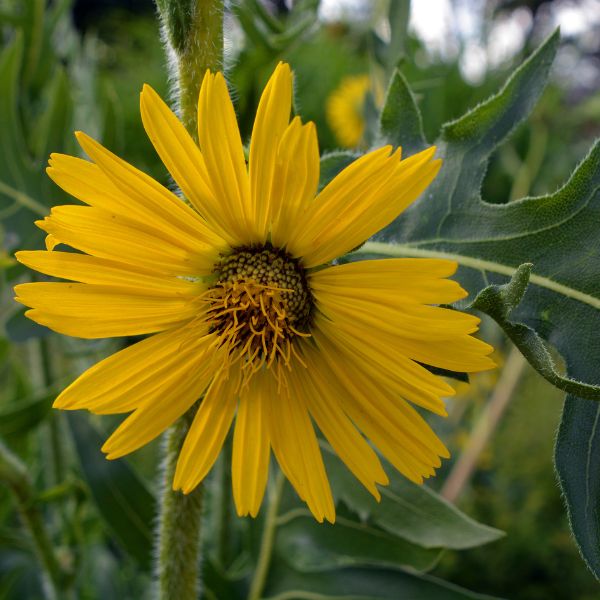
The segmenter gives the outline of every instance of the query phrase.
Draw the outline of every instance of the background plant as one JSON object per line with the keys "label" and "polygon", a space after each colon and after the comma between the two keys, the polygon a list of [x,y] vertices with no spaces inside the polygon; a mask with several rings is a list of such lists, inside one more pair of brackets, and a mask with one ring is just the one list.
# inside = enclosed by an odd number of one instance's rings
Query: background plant
{"label": "background plant", "polygon": [[[28,277],[10,257],[15,248],[42,246],[42,235],[32,224],[62,197],[43,172],[49,151],[74,152],[71,130],[84,128],[139,167],[168,182],[141,129],[136,96],[144,80],[166,94],[169,88],[154,9],[149,3],[139,14],[85,8],[34,0],[1,3],[0,110],[0,215],[2,219],[2,376],[0,434],[11,459],[0,464],[7,488],[0,493],[0,597],[144,597],[148,591],[155,510],[157,447],[144,448],[129,461],[106,462],[98,450],[103,434],[87,415],[64,416],[48,410],[56,391],[88,365],[114,348],[114,342],[87,343],[59,338],[25,320],[11,300],[11,285]],[[510,346],[491,323],[487,326],[508,366],[500,376],[514,379],[508,413],[491,440],[460,500],[470,514],[508,532],[506,538],[449,507],[434,491],[446,480],[443,472],[430,489],[416,488],[396,478],[380,506],[363,497],[331,457],[328,468],[339,496],[339,521],[335,527],[316,526],[299,506],[289,488],[274,486],[270,493],[272,512],[264,505],[259,520],[235,519],[228,495],[226,458],[222,458],[206,490],[203,571],[206,597],[245,598],[251,586],[267,519],[275,541],[264,589],[265,597],[302,597],[297,590],[329,596],[351,593],[377,598],[415,597],[453,598],[478,596],[443,582],[437,575],[482,592],[511,597],[567,597],[574,588],[594,598],[597,585],[580,562],[568,534],[550,464],[550,448],[562,396],[521,362],[509,361]],[[532,279],[526,266],[509,289],[490,288],[478,301],[527,352],[544,342],[514,324],[526,324],[554,345],[570,376],[595,385],[597,309],[588,308],[576,320],[580,305],[537,286],[535,277],[566,276],[569,287],[598,300],[597,244],[598,160],[592,152],[577,173],[575,190],[544,202],[572,210],[557,219],[523,203],[508,204],[527,195],[555,192],[586,153],[598,131],[598,96],[557,75],[539,100],[559,39],[550,39],[497,99],[442,130],[448,176],[458,174],[458,184],[443,178],[432,191],[430,223],[424,225],[419,205],[374,242],[396,244],[395,252],[449,252],[473,259],[479,269],[461,268],[460,279],[475,295],[488,284],[503,285],[521,263],[533,262]],[[412,151],[424,142],[420,122],[429,140],[435,139],[441,126],[497,91],[522,58],[519,53],[487,71],[477,84],[465,80],[464,59],[469,43],[453,56],[427,56],[427,45],[407,31],[407,6],[387,12],[385,4],[370,3],[367,18],[323,21],[314,2],[297,2],[291,12],[282,4],[257,2],[234,3],[226,15],[231,46],[227,62],[243,130],[248,134],[259,91],[276,60],[289,60],[296,72],[296,102],[303,116],[318,123],[323,159],[324,178],[330,176],[351,156],[337,152],[322,109],[326,98],[346,74],[368,72],[384,86],[398,65],[382,121],[368,101],[365,112],[370,142],[386,138]],[[585,508],[597,505],[595,416],[598,404],[570,397],[560,432],[557,461],[579,544],[591,568],[598,573],[596,524]],[[489,407],[486,398],[501,382],[474,380],[472,391],[453,402],[449,419],[446,439],[455,440],[454,456],[461,456]],[[485,224],[493,235],[501,227],[531,231],[545,217],[548,231],[507,247],[483,235]],[[31,509],[49,542],[40,578],[40,539],[34,545],[22,527],[29,517],[16,507]],[[543,9],[539,8],[520,54],[527,55],[542,42]],[[513,3],[489,5],[488,31],[523,7]],[[582,66],[590,50],[576,37],[565,36],[559,47],[576,53]],[[451,197],[456,215],[441,219],[436,210]],[[481,268],[481,261],[502,263],[511,273]],[[360,253],[388,252],[385,246],[370,244]],[[406,505],[421,507],[426,516],[422,521]],[[478,205],[480,183],[483,198],[498,208]],[[588,480],[576,479],[587,463]],[[382,35],[381,23],[388,22],[390,35]],[[459,216],[469,201],[469,218]],[[480,227],[473,227],[474,210]]]}

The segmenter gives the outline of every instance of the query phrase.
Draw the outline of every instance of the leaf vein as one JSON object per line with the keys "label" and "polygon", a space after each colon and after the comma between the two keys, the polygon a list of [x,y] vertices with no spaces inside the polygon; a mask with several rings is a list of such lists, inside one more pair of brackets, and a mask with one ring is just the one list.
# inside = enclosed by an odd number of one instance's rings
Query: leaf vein
{"label": "leaf vein", "polygon": [[[497,273],[511,277],[518,268],[478,258],[437,250],[429,250],[407,245],[400,245],[377,242],[366,242],[354,255],[367,254],[378,254],[396,257],[412,257],[435,258],[452,260],[465,267]],[[530,277],[530,283],[561,294],[566,297],[579,301],[600,310],[600,298],[591,295],[541,275],[533,274]]]}

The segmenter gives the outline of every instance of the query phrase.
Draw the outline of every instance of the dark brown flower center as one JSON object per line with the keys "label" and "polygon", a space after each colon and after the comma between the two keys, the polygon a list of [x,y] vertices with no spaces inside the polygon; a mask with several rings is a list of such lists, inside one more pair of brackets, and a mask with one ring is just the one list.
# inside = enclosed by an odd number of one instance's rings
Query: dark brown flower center
{"label": "dark brown flower center", "polygon": [[216,283],[206,292],[209,303],[207,314],[212,331],[218,334],[221,344],[228,348],[228,355],[234,360],[240,359],[250,376],[264,365],[271,367],[275,362],[289,364],[292,354],[299,356],[294,346],[294,338],[310,336],[309,330],[314,303],[304,270],[300,262],[281,250],[269,247],[243,247],[236,250],[215,265]]}

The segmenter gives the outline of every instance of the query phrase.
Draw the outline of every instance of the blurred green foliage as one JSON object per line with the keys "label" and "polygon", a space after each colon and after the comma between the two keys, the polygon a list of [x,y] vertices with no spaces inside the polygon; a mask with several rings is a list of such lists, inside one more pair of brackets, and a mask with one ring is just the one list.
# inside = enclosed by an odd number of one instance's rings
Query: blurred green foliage
{"label": "blurred green foliage", "polygon": [[[589,600],[598,597],[598,583],[584,567],[571,539],[560,491],[557,486],[552,466],[553,433],[560,423],[562,392],[551,387],[538,375],[528,368],[515,392],[515,396],[482,462],[460,504],[467,513],[484,522],[493,524],[506,532],[506,536],[492,545],[459,553],[446,553],[435,571],[438,575],[475,590],[505,597],[531,600],[575,598]],[[477,418],[480,408],[474,402],[468,409],[464,426]],[[460,446],[454,446],[454,452],[460,452]]]}
{"label": "blurred green foliage", "polygon": [[[45,177],[44,168],[49,152],[77,153],[71,132],[79,128],[101,139],[109,148],[164,183],[172,183],[144,134],[139,115],[139,89],[149,82],[165,99],[170,93],[157,21],[147,9],[138,15],[119,8],[101,13],[83,34],[73,26],[70,1],[2,0],[0,4],[0,242],[0,436],[27,465],[37,495],[33,500],[45,518],[62,568],[76,576],[73,586],[77,598],[146,598],[150,557],[142,548],[151,535],[152,480],[156,477],[157,443],[143,449],[128,462],[105,463],[96,440],[104,435],[94,420],[68,420],[48,409],[54,394],[79,372],[117,347],[112,341],[87,343],[59,338],[25,320],[11,299],[13,284],[31,276],[10,259],[14,249],[42,247],[44,237],[32,222],[67,198]],[[506,531],[508,536],[483,548],[443,552],[434,574],[471,589],[513,598],[540,598],[596,597],[596,583],[580,560],[570,537],[550,461],[553,434],[559,419],[561,394],[533,374],[528,373],[480,468],[459,503],[471,517]],[[233,40],[227,62],[242,131],[247,140],[262,87],[277,60],[289,60],[296,74],[296,108],[303,118],[317,123],[322,152],[336,150],[336,140],[325,119],[326,99],[346,75],[369,72],[382,81],[397,62],[415,92],[428,140],[434,138],[442,123],[459,116],[495,91],[522,57],[489,72],[477,86],[465,81],[456,59],[414,60],[424,54],[423,42],[412,35],[400,41],[393,58],[382,58],[382,44],[371,23],[347,21],[322,24],[315,15],[317,1],[299,1],[294,10],[265,8],[258,0],[234,3],[227,17]],[[529,192],[539,194],[554,190],[568,175],[598,132],[599,98],[572,98],[564,82],[553,80],[530,119],[492,157],[482,193],[489,202],[503,203]],[[362,516],[360,502],[347,500],[339,521],[352,523],[354,546],[360,549],[370,535],[385,542],[370,576],[387,591],[401,580],[427,598],[475,597],[428,577],[392,570],[390,562],[428,571],[443,548],[467,548],[445,537],[432,544],[392,536],[377,515],[358,532],[355,524]],[[289,520],[278,540],[276,566],[283,580],[331,578],[331,582],[353,583],[342,565],[327,576],[316,574],[313,552],[319,550],[321,560],[340,560],[349,538],[330,531],[325,545],[317,546],[287,490],[283,501]],[[0,489],[0,599],[43,597],[43,583],[32,547],[23,532],[8,488]],[[229,534],[234,542],[228,550],[213,541],[204,566],[207,586],[216,598],[242,598],[253,563],[262,520],[236,520]],[[474,393],[460,399],[466,408],[458,429],[467,436],[490,390],[474,386]],[[216,515],[228,509],[218,481],[225,469],[221,458],[207,491],[209,510]],[[134,536],[128,529],[131,515],[143,515]],[[102,428],[107,430],[119,420],[103,419]],[[274,580],[269,584],[274,595],[280,585]],[[298,549],[298,530],[306,536]],[[105,482],[122,482],[109,490]],[[130,493],[122,499],[120,484]]]}

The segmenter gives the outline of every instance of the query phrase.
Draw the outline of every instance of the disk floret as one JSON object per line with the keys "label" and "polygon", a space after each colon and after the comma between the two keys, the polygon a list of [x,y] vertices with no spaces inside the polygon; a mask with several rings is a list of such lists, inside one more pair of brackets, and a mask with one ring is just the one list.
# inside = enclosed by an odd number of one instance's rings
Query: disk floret
{"label": "disk floret", "polygon": [[243,368],[253,374],[264,365],[269,367],[282,364],[289,365],[292,354],[297,355],[293,338],[310,336],[309,328],[313,304],[312,297],[302,265],[284,251],[269,247],[244,247],[236,250],[222,259],[215,267],[216,282],[207,293],[209,304],[207,314],[212,331],[218,334],[220,345],[226,345],[230,359],[243,361]]}

